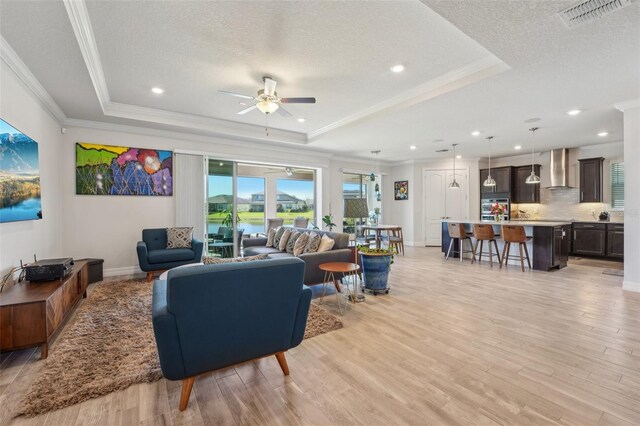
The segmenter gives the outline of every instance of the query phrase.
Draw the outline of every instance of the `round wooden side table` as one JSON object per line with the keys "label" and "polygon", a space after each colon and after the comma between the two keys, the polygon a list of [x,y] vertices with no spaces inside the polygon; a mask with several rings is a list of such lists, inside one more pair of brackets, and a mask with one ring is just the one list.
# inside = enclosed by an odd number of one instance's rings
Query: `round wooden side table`
{"label": "round wooden side table", "polygon": [[[336,289],[336,298],[341,315],[343,312],[340,295],[338,294],[343,292],[340,283],[341,278],[345,279],[345,286],[348,300],[354,303],[364,300],[363,298],[358,299],[358,271],[360,267],[357,264],[348,262],[331,262],[327,263],[319,264],[319,268],[325,272],[323,283],[324,289],[320,302],[322,303],[326,294],[326,290],[328,282],[333,282]],[[349,280],[353,285],[353,292],[350,287]]]}

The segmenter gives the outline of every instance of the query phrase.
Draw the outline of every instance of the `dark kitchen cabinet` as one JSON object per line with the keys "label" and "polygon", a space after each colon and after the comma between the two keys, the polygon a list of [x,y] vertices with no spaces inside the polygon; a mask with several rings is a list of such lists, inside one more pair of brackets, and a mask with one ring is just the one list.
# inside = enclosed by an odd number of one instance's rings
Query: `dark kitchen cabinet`
{"label": "dark kitchen cabinet", "polygon": [[[531,175],[531,166],[514,167],[514,175],[512,203],[524,204],[527,203],[540,203],[540,184],[527,184],[526,181],[527,177]],[[534,170],[536,175],[540,176],[541,165],[534,165]]]}
{"label": "dark kitchen cabinet", "polygon": [[493,194],[498,193],[505,194],[508,199],[512,190],[512,167],[491,168],[491,175],[497,184],[495,186],[491,187],[484,186],[484,182],[487,178],[489,173],[489,169],[480,169],[480,178],[481,194]]}
{"label": "dark kitchen cabinet", "polygon": [[606,256],[606,224],[590,223],[573,223],[572,253],[577,254],[599,256]]}
{"label": "dark kitchen cabinet", "polygon": [[613,224],[609,223],[611,224],[607,224],[607,245],[606,254],[608,257],[619,258],[624,258],[624,224]]}
{"label": "dark kitchen cabinet", "polygon": [[578,160],[580,164],[580,202],[602,202],[603,169],[603,164],[604,158],[600,157],[598,158],[582,159]]}
{"label": "dark kitchen cabinet", "polygon": [[537,226],[533,227],[533,250],[535,254],[533,257],[533,269],[538,270],[549,270],[555,268],[560,269],[566,267],[569,255],[570,239],[570,235],[571,229],[570,225],[559,225],[557,226]]}

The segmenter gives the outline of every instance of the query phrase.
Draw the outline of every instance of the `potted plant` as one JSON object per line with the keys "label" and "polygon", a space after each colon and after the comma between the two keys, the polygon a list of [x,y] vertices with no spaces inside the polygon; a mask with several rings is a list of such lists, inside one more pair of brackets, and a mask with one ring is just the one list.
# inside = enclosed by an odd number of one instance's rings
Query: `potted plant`
{"label": "potted plant", "polygon": [[325,227],[328,227],[330,232],[332,231],[333,227],[337,226],[336,225],[336,224],[332,222],[333,217],[331,216],[333,215],[330,214],[323,216],[322,219],[323,222]]}
{"label": "potted plant", "polygon": [[360,259],[362,268],[363,280],[363,290],[366,289],[370,291],[375,295],[383,292],[389,294],[388,277],[394,258],[395,250],[379,248],[371,248],[368,246],[358,245],[357,250],[360,255]]}

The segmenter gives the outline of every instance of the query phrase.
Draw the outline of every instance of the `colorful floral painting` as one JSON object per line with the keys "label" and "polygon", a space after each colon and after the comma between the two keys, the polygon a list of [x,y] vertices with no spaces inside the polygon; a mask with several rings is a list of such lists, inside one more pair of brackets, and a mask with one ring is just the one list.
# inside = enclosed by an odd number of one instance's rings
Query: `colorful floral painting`
{"label": "colorful floral painting", "polygon": [[42,219],[42,205],[41,200],[38,152],[38,143],[0,118],[0,223],[18,221]]}
{"label": "colorful floral painting", "polygon": [[404,180],[406,181],[398,181],[394,182],[394,196],[395,200],[408,200],[408,181]]}
{"label": "colorful floral painting", "polygon": [[156,196],[172,196],[172,151],[82,143],[76,143],[76,194],[89,195],[133,195]]}

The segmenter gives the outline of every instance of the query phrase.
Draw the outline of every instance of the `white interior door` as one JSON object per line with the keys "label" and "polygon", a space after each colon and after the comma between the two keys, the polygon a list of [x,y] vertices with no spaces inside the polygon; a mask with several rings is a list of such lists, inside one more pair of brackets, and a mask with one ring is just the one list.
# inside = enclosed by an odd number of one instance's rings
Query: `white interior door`
{"label": "white interior door", "polygon": [[469,178],[466,170],[456,170],[456,180],[460,186],[458,190],[448,188],[449,184],[453,179],[453,170],[425,170],[423,173],[423,205],[425,210],[424,219],[425,246],[440,246],[442,243],[442,221],[448,219],[468,219],[469,211]]}
{"label": "white interior door", "polygon": [[446,215],[445,210],[446,202],[445,197],[446,177],[446,171],[442,170],[429,170],[424,172],[423,185],[423,204],[425,211],[425,246],[436,246],[441,244],[441,231],[442,221]]}
{"label": "white interior door", "polygon": [[446,172],[447,175],[445,189],[445,218],[456,220],[468,219],[468,209],[469,205],[468,200],[469,189],[468,184],[468,176],[465,170],[456,170],[455,179],[461,187],[457,190],[448,189],[448,185],[453,179],[453,171],[451,170]]}

